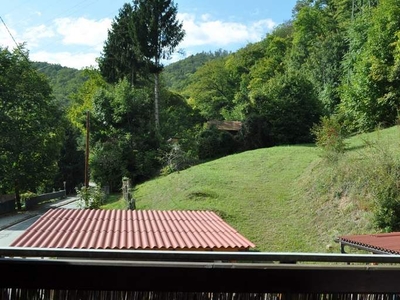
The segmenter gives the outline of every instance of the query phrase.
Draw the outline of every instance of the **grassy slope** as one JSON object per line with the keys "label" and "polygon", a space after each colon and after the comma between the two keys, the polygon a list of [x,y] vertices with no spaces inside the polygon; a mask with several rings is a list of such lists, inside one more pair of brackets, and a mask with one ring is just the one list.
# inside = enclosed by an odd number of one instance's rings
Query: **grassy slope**
{"label": "grassy slope", "polygon": [[[259,251],[292,251],[313,252],[340,251],[333,239],[342,234],[371,232],[371,214],[368,208],[352,204],[348,198],[331,196],[328,192],[324,197],[316,197],[315,189],[321,188],[313,185],[331,185],[328,173],[319,155],[319,150],[311,146],[288,146],[256,150],[234,155],[193,167],[189,169],[147,182],[137,187],[135,194],[138,209],[168,209],[213,210],[241,233],[256,244]],[[390,141],[398,139],[399,133],[396,127],[376,133],[355,137],[348,140],[349,150],[346,155],[353,157],[363,155],[365,140],[371,141],[383,139]],[[324,176],[318,182],[319,176]]]}
{"label": "grassy slope", "polygon": [[229,223],[258,246],[258,249],[267,251],[304,250],[311,250],[303,238],[293,239],[292,236],[303,235],[309,221],[307,212],[299,218],[299,206],[297,202],[296,181],[308,167],[318,156],[315,147],[298,146],[296,147],[280,147],[251,151],[227,157],[191,168],[187,170],[154,180],[138,186],[135,195],[138,209],[173,209],[212,210],[217,212]]}

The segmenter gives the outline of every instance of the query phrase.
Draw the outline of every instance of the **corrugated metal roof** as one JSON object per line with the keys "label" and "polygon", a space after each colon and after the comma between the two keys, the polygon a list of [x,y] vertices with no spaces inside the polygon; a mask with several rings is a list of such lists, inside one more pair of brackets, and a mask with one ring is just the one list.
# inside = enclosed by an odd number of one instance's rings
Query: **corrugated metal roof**
{"label": "corrugated metal roof", "polygon": [[358,248],[360,248],[374,252],[379,253],[400,254],[400,232],[394,232],[390,233],[373,234],[359,235],[351,235],[339,237],[339,242]]}
{"label": "corrugated metal roof", "polygon": [[164,249],[175,250],[244,250],[255,246],[213,212],[209,211],[167,211],[145,210],[89,210],[67,209],[51,209],[33,224],[17,239],[10,246],[15,247],[62,248],[89,249],[155,249],[160,250]]}

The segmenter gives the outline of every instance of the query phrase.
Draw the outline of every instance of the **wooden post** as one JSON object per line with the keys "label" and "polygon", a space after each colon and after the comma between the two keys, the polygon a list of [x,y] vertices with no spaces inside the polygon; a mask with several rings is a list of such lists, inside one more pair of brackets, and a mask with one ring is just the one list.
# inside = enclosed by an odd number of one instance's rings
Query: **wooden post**
{"label": "wooden post", "polygon": [[86,147],[85,166],[85,187],[88,188],[89,186],[89,144],[90,120],[89,121],[90,116],[89,111],[87,111],[86,118]]}

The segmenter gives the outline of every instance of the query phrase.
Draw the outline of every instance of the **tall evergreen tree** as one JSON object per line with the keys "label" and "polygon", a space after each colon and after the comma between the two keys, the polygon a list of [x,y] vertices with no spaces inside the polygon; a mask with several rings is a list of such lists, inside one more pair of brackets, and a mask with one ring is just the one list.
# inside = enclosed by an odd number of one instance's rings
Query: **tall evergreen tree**
{"label": "tall evergreen tree", "polygon": [[135,17],[135,13],[131,4],[125,3],[123,7],[119,10],[119,15],[113,20],[111,30],[108,31],[108,37],[103,48],[103,52],[99,60],[99,66],[102,76],[110,83],[116,83],[123,78],[127,78],[131,85],[137,85],[141,74],[144,78],[146,74],[146,70],[143,66],[143,63],[129,32],[129,24]]}
{"label": "tall evergreen tree", "polygon": [[170,59],[172,54],[178,45],[182,40],[185,34],[182,23],[177,20],[177,7],[172,0],[134,0],[134,18],[131,19],[130,28],[130,32],[135,45],[147,63],[150,72],[154,74],[154,87],[155,125],[157,129],[159,126],[159,96],[160,92],[159,81],[159,75],[163,68],[162,60]]}

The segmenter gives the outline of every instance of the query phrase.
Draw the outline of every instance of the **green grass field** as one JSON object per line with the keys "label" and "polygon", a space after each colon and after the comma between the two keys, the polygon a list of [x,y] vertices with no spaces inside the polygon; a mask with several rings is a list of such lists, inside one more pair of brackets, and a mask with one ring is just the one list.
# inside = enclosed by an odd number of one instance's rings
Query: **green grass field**
{"label": "green grass field", "polygon": [[[382,147],[384,151],[397,152],[400,133],[398,126],[388,129],[352,137],[346,141],[347,150],[338,163],[328,163],[321,158],[321,150],[312,145],[284,146],[255,150],[229,156],[146,182],[136,187],[134,194],[137,209],[180,210],[212,210],[219,214],[224,220],[257,245],[256,250],[267,251],[312,252],[339,252],[339,246],[333,241],[340,235],[375,232],[372,221],[373,200],[362,196],[365,191],[353,190],[363,185],[354,185],[376,157],[372,154]],[[112,208],[120,208],[118,202]]]}

